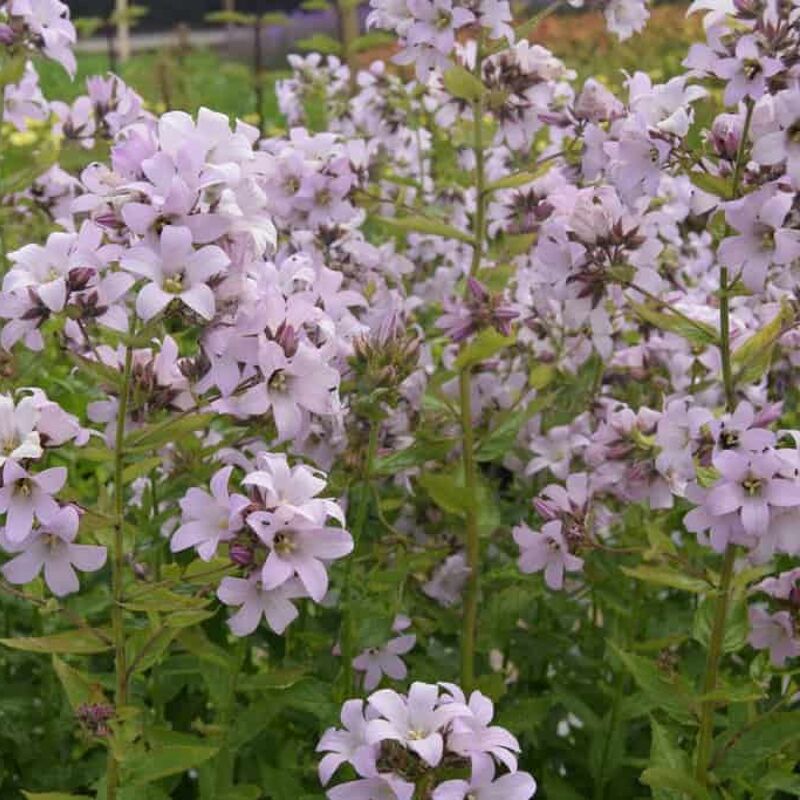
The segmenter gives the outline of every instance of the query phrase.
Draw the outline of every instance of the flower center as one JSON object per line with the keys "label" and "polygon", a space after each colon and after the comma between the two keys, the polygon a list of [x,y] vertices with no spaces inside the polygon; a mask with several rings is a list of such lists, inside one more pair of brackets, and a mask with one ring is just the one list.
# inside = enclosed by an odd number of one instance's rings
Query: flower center
{"label": "flower center", "polygon": [[787,129],[786,132],[786,136],[788,141],[793,144],[800,144],[800,119],[796,119]]}
{"label": "flower center", "polygon": [[408,734],[408,739],[412,741],[418,741],[427,738],[427,732],[419,729],[411,729]]}
{"label": "flower center", "polygon": [[164,281],[163,287],[166,292],[173,294],[179,294],[184,290],[182,273],[168,278]]}
{"label": "flower center", "polygon": [[296,548],[291,532],[282,532],[277,534],[276,534],[273,540],[273,548],[275,552],[282,556],[290,555]]}
{"label": "flower center", "polygon": [[283,370],[277,370],[271,377],[268,382],[269,388],[274,391],[279,392],[285,392],[288,388],[287,376]]}
{"label": "flower center", "polygon": [[743,71],[748,80],[752,80],[761,73],[762,69],[761,63],[756,59],[746,59],[743,64]]}
{"label": "flower center", "polygon": [[775,233],[773,229],[767,229],[761,233],[760,241],[760,245],[763,250],[775,250]]}
{"label": "flower center", "polygon": [[742,483],[742,485],[745,490],[750,496],[754,496],[758,494],[761,488],[761,483],[760,479],[751,476],[745,479]]}

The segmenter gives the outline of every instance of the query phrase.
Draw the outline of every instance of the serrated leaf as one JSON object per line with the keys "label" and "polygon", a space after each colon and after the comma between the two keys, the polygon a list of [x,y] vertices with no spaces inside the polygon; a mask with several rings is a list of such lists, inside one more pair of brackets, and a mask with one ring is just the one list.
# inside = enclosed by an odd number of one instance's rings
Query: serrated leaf
{"label": "serrated leaf", "polygon": [[516,340],[514,336],[504,336],[493,328],[485,328],[470,342],[463,347],[454,361],[454,369],[460,371],[476,365],[489,359],[502,350],[514,344]]}
{"label": "serrated leaf", "polygon": [[455,65],[444,72],[443,79],[444,85],[447,91],[454,97],[472,102],[478,101],[484,93],[485,87],[479,78],[465,68],[459,65]]}
{"label": "serrated leaf", "polygon": [[[689,774],[690,764],[687,754],[679,745],[679,731],[674,729],[671,730],[658,722],[655,718],[650,718],[651,728],[650,769],[666,769]],[[684,794],[663,786],[652,786],[654,800],[683,800]]]}
{"label": "serrated leaf", "polygon": [[639,781],[652,788],[668,789],[683,793],[695,800],[710,800],[710,796],[705,788],[694,779],[692,775],[685,771],[663,767],[653,767],[645,770]]}
{"label": "serrated leaf", "polygon": [[394,230],[402,232],[415,232],[438,236],[464,242],[468,244],[474,244],[474,240],[470,233],[458,229],[443,222],[425,217],[413,215],[405,217],[373,217],[376,221]]}
{"label": "serrated leaf", "polygon": [[694,593],[703,593],[708,591],[710,587],[707,582],[666,566],[657,566],[639,565],[633,568],[621,567],[621,571],[628,576],[644,582]]}
{"label": "serrated leaf", "polygon": [[108,632],[104,630],[105,638],[98,633],[83,629],[74,630],[42,637],[24,637],[0,639],[0,644],[12,649],[37,653],[87,655],[105,652],[112,649],[112,645],[108,636]]}
{"label": "serrated leaf", "polygon": [[437,441],[417,441],[409,447],[386,456],[375,459],[373,474],[378,475],[395,475],[399,472],[412,468],[431,461],[441,461],[452,449],[455,443],[451,438]]}
{"label": "serrated leaf", "polygon": [[693,699],[683,681],[678,677],[668,677],[650,660],[638,655],[623,651],[611,641],[609,645],[630,673],[641,690],[655,701],[665,712],[678,721],[683,722],[690,722],[694,720],[694,716],[692,712],[694,705]]}
{"label": "serrated leaf", "polygon": [[722,757],[714,772],[719,776],[724,777],[733,776],[742,772],[748,772],[761,762],[776,755],[787,746],[800,742],[800,711],[766,714],[754,723],[745,727],[731,736],[729,740],[729,745],[724,748]]}
{"label": "serrated leaf", "polygon": [[482,462],[492,461],[503,457],[514,444],[522,427],[532,414],[526,407],[500,416],[496,426],[481,442],[475,453],[476,460]]}

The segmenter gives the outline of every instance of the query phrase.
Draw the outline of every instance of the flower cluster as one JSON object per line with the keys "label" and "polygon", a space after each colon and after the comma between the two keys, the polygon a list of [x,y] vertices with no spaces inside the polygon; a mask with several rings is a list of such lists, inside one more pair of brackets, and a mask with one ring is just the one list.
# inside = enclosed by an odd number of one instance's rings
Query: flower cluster
{"label": "flower cluster", "polygon": [[[434,800],[464,800],[469,797],[484,800],[530,800],[536,790],[536,783],[530,775],[517,770],[518,742],[506,729],[491,724],[494,712],[492,701],[476,690],[467,699],[459,687],[451,684],[434,685],[414,682],[405,696],[388,689],[373,693],[367,700],[348,700],[340,712],[343,729],[330,728],[323,736],[317,749],[324,754],[319,766],[319,777],[326,786],[344,763],[351,765],[359,777],[328,790],[330,800],[379,797],[394,800],[411,800],[417,785],[425,785]],[[444,780],[440,776],[443,771],[452,775],[457,769],[470,777]]]}
{"label": "flower cluster", "polygon": [[329,518],[344,524],[344,513],[334,500],[318,497],[327,482],[322,474],[303,465],[291,467],[285,455],[262,452],[257,457],[254,470],[248,472],[240,483],[245,494],[230,492],[229,485],[234,468],[231,464],[216,472],[210,484],[211,493],[193,487],[180,502],[182,521],[170,540],[173,553],[194,548],[202,560],[209,561],[216,556],[220,547],[225,547],[230,561],[243,572],[243,577],[224,576],[218,590],[218,598],[227,605],[241,607],[228,623],[237,636],[247,635],[256,630],[263,616],[273,631],[281,634],[297,615],[292,599],[309,597],[319,604],[328,591],[327,565],[349,554],[353,548],[352,538],[344,529],[328,525]]}

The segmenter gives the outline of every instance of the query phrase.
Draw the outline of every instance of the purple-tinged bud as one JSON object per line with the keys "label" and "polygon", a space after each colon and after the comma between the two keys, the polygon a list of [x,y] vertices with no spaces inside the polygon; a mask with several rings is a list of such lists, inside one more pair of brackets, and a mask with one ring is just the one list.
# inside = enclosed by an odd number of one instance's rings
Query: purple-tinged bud
{"label": "purple-tinged bud", "polygon": [[766,405],[757,413],[752,423],[753,427],[766,428],[779,419],[783,411],[783,401],[778,402]]}
{"label": "purple-tinged bud", "polygon": [[229,556],[231,561],[238,566],[243,567],[250,566],[254,560],[254,554],[252,549],[249,545],[234,542],[229,546]]}
{"label": "purple-tinged bud", "polygon": [[796,610],[800,610],[800,585],[795,585],[790,591],[788,597],[788,601],[792,608]]}
{"label": "purple-tinged bud", "polygon": [[283,322],[279,327],[276,336],[276,341],[282,348],[288,359],[296,354],[299,344],[298,335],[292,326]]}
{"label": "purple-tinged bud", "polygon": [[743,129],[743,121],[740,115],[734,114],[719,114],[713,122],[710,133],[710,142],[716,153],[722,158],[733,161],[737,158]]}
{"label": "purple-tinged bud", "polygon": [[94,219],[94,222],[103,227],[117,229],[123,226],[124,224],[116,214],[112,212],[109,212],[97,215]]}
{"label": "purple-tinged bud", "polygon": [[488,291],[484,285],[474,277],[469,277],[467,283],[467,287],[469,292],[475,300],[481,303],[487,302],[490,296]]}
{"label": "purple-tinged bud", "polygon": [[547,521],[555,520],[558,516],[558,510],[552,503],[540,497],[536,497],[532,502],[536,512],[541,517]]}
{"label": "purple-tinged bud", "polygon": [[633,445],[628,443],[621,442],[607,448],[605,452],[606,458],[612,460],[623,460],[633,451]]}
{"label": "purple-tinged bud", "polygon": [[0,24],[0,44],[8,46],[12,45],[15,41],[16,38],[14,30],[7,24]]}
{"label": "purple-tinged bud", "polygon": [[81,291],[87,287],[89,283],[96,273],[94,269],[90,267],[78,267],[70,270],[68,274],[68,291]]}

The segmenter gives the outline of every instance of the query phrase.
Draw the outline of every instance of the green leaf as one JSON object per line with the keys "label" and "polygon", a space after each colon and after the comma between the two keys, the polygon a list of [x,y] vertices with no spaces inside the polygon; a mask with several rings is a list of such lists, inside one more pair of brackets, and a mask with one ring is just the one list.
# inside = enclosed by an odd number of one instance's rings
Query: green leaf
{"label": "green leaf", "polygon": [[449,513],[459,516],[464,517],[471,508],[474,500],[467,495],[462,483],[455,474],[443,474],[425,473],[419,476],[418,482],[427,492],[433,501],[441,508]]}
{"label": "green leaf", "polygon": [[497,425],[480,443],[475,455],[476,461],[487,462],[502,458],[514,444],[521,428],[532,414],[526,407],[513,412],[508,412],[499,416]]}
{"label": "green leaf", "polygon": [[664,767],[653,767],[645,770],[639,781],[652,788],[669,789],[686,794],[694,800],[710,800],[710,796],[705,788],[694,779],[688,772]]}
{"label": "green leaf", "polygon": [[723,199],[730,199],[731,187],[731,183],[729,179],[719,176],[703,172],[692,172],[689,176],[693,184],[702,190]]}
{"label": "green leaf", "polygon": [[214,616],[216,612],[215,610],[208,611],[204,610],[187,610],[183,611],[178,611],[169,615],[165,618],[164,623],[168,628],[175,629],[185,628],[194,626]]}
{"label": "green leaf", "polygon": [[785,324],[791,322],[794,316],[789,305],[784,305],[779,313],[768,323],[735,350],[732,356],[733,365],[737,369],[736,380],[748,383],[758,382],[771,365],[777,341],[783,333]]}
{"label": "green leaf", "polygon": [[224,792],[217,800],[260,800],[263,796],[262,790],[257,786],[249,784],[237,786],[233,789]]}
{"label": "green leaf", "polygon": [[706,323],[679,316],[671,312],[660,311],[648,304],[640,304],[632,301],[628,301],[631,308],[641,319],[659,329],[676,333],[695,345],[718,345],[717,331],[711,326]]}
{"label": "green leaf", "polygon": [[637,655],[623,651],[612,642],[608,644],[630,673],[641,690],[669,715],[678,721],[686,723],[694,721],[694,716],[692,712],[694,705],[693,700],[686,686],[679,677],[667,677],[652,661]]}
{"label": "green leaf", "polygon": [[96,696],[99,690],[92,684],[87,676],[72,667],[54,654],[52,658],[53,668],[65,691],[70,706],[74,710],[91,702]]}
{"label": "green leaf", "polygon": [[532,171],[523,171],[511,174],[489,184],[486,188],[486,193],[509,188],[518,188],[527,185],[540,177],[550,169],[551,165],[549,162],[538,167]]}
{"label": "green leaf", "polygon": [[81,794],[82,795],[71,794],[60,792],[53,792],[39,793],[29,792],[22,790],[22,794],[26,800],[89,800],[89,796]]}
{"label": "green leaf", "polygon": [[516,340],[514,336],[504,336],[493,328],[485,328],[473,340],[462,348],[454,362],[454,369],[460,371],[469,368],[489,359],[502,350],[514,344]]}
{"label": "green leaf", "polygon": [[[678,730],[668,728],[658,722],[655,718],[651,718],[651,730],[650,769],[664,769],[680,773],[690,773],[690,764],[688,756],[678,743],[680,734]],[[652,786],[654,800],[683,800],[684,794],[672,791],[669,787],[660,786]]]}
{"label": "green leaf", "polygon": [[123,483],[128,484],[134,481],[140,477],[149,473],[160,466],[163,460],[160,455],[141,459],[125,467],[123,471]]}
{"label": "green leaf", "polygon": [[100,386],[106,386],[119,389],[121,386],[122,376],[119,371],[97,361],[83,357],[78,354],[71,351],[67,351],[67,355],[79,369],[81,371],[87,374]]}
{"label": "green leaf", "polygon": [[150,425],[134,431],[125,439],[125,448],[152,449],[174,441],[178,441],[186,435],[208,427],[216,415],[209,413],[192,413]]}
{"label": "green leaf", "polygon": [[373,217],[376,221],[396,231],[405,233],[414,232],[440,236],[474,245],[474,238],[469,233],[437,220],[421,216],[413,215],[405,217]]}
{"label": "green leaf", "polygon": [[441,461],[452,449],[455,443],[451,438],[431,441],[417,440],[409,447],[398,451],[388,456],[377,458],[374,463],[373,474],[378,475],[395,475],[400,472],[431,461]]}
{"label": "green leaf", "polygon": [[[734,592],[729,602],[722,646],[722,653],[736,652],[745,645],[749,632],[749,624],[747,614],[747,608],[743,591]],[[716,607],[716,596],[709,596],[702,601],[695,614],[692,633],[692,637],[704,647],[708,648]]]}
{"label": "green leaf", "polygon": [[443,80],[445,87],[450,94],[455,97],[472,102],[477,102],[484,94],[485,88],[481,80],[462,66],[457,65],[447,69],[444,73]]}
{"label": "green leaf", "polygon": [[639,565],[633,568],[621,567],[621,571],[630,577],[649,583],[661,586],[669,587],[693,593],[703,593],[708,591],[710,587],[707,582],[666,566],[657,566]]}
{"label": "green leaf", "polygon": [[122,761],[123,775],[123,783],[128,784],[146,784],[168,776],[183,773],[201,764],[214,756],[219,751],[217,747],[202,743],[194,745],[166,745],[144,752],[138,752]]}
{"label": "green leaf", "polygon": [[533,388],[539,390],[544,389],[552,383],[558,375],[558,369],[554,364],[540,363],[533,366],[529,374],[529,385]]}
{"label": "green leaf", "polygon": [[43,637],[24,637],[0,639],[0,644],[12,649],[28,652],[85,655],[105,652],[112,649],[108,631],[103,631],[104,637],[98,633],[83,629],[74,630]]}
{"label": "green leaf", "polygon": [[729,777],[742,772],[748,772],[759,763],[776,755],[787,746],[800,742],[800,710],[781,713],[766,714],[754,723],[741,729],[730,737],[719,764],[714,771],[719,777]]}
{"label": "green leaf", "polygon": [[124,606],[130,611],[149,612],[173,612],[181,610],[201,609],[207,607],[211,602],[210,598],[205,598],[176,593],[164,587],[149,587],[127,597]]}

